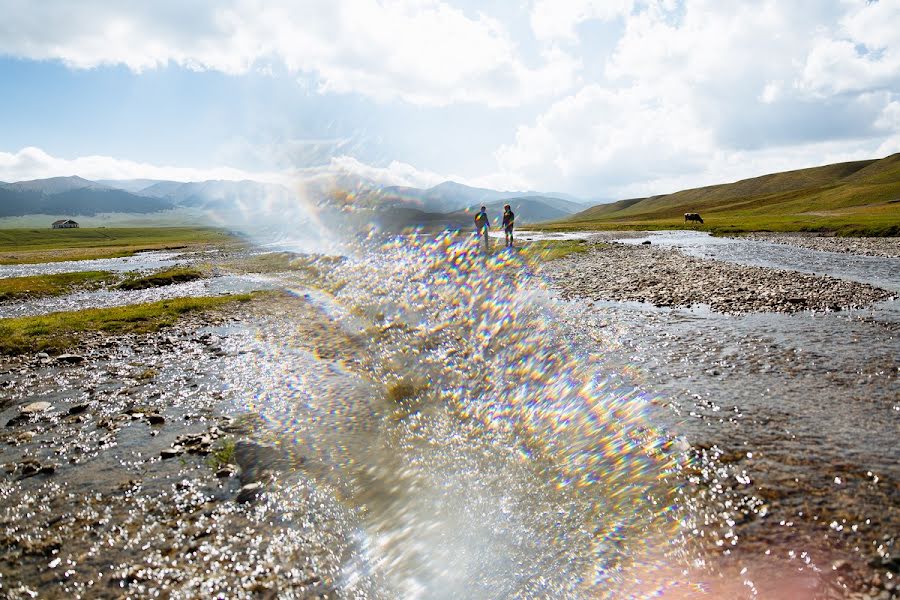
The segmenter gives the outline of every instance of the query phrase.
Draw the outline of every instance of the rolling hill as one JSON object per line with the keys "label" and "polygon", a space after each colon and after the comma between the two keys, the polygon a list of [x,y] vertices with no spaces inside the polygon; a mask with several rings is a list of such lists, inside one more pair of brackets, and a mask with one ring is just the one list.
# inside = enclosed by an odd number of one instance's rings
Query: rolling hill
{"label": "rolling hill", "polygon": [[0,185],[0,217],[20,216],[34,214],[75,216],[80,215],[91,216],[103,213],[123,212],[136,213],[153,213],[173,208],[172,203],[167,200],[136,195],[123,190],[96,183],[79,177],[72,176],[18,182]]}
{"label": "rolling hill", "polygon": [[900,235],[900,153],[880,159],[842,163],[766,175],[736,182],[680,191],[671,194],[631,199],[595,206],[547,225],[556,229],[653,229],[686,227],[682,216],[686,212],[699,212],[705,221],[703,228],[721,232],[761,230],[784,231],[831,231],[843,234]]}

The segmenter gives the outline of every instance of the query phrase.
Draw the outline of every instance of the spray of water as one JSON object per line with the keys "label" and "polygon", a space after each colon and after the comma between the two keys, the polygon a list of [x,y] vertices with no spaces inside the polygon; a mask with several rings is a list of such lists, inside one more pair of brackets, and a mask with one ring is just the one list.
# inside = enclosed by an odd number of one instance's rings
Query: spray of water
{"label": "spray of water", "polygon": [[652,426],[650,399],[626,375],[606,367],[606,345],[596,339],[594,316],[557,298],[514,249],[486,253],[471,236],[447,233],[436,236],[412,235],[358,245],[342,263],[324,266],[327,293],[295,288],[339,324],[355,349],[352,359],[324,362],[298,347],[290,325],[260,333],[260,347],[240,384],[256,379],[250,408],[263,415],[284,446],[305,457],[307,472],[360,515],[360,540],[339,588],[347,589],[364,580],[402,597],[495,597],[547,595],[567,597],[649,597],[678,587],[691,555],[680,532],[692,523],[678,483],[682,460],[670,440]]}

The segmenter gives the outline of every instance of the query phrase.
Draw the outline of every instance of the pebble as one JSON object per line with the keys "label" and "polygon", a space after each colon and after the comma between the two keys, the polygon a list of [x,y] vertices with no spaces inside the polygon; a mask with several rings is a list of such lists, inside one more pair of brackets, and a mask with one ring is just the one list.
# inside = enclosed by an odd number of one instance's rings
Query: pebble
{"label": "pebble", "polygon": [[826,276],[817,276],[792,271],[749,266],[687,256],[671,249],[614,244],[593,247],[591,252],[576,254],[556,261],[545,271],[565,298],[584,298],[595,300],[640,301],[663,307],[707,305],[718,312],[735,314],[757,312],[837,311],[848,308],[867,306],[892,297],[892,293],[873,286]]}
{"label": "pebble", "polygon": [[31,415],[46,411],[51,408],[51,403],[44,401],[39,401],[31,403],[20,408],[21,414],[26,415]]}
{"label": "pebble", "polygon": [[67,364],[80,364],[85,360],[83,356],[78,355],[74,354],[64,354],[57,356],[56,361]]}
{"label": "pebble", "polygon": [[263,489],[262,483],[258,482],[252,482],[254,483],[249,483],[241,487],[236,498],[237,503],[247,503],[256,499],[261,493]]}

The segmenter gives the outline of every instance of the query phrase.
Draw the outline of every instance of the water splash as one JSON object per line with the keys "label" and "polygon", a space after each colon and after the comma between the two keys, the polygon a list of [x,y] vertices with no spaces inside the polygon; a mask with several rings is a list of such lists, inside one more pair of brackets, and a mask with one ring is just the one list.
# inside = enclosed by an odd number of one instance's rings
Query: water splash
{"label": "water splash", "polygon": [[[300,347],[290,329],[260,332],[260,348],[248,369],[257,379],[251,408],[265,416],[279,440],[307,458],[307,467],[317,481],[360,511],[362,542],[353,569],[376,575],[387,589],[406,597],[549,595],[603,597],[652,596],[677,584],[683,572],[657,569],[663,562],[687,563],[690,555],[679,532],[691,523],[680,496],[678,454],[649,421],[650,399],[625,376],[605,368],[605,347],[589,337],[591,315],[558,299],[514,249],[486,255],[473,238],[446,233],[436,237],[412,236],[397,238],[336,265],[327,274],[333,293],[315,297],[359,349],[352,361],[324,363]],[[359,578],[357,571],[339,586]]]}

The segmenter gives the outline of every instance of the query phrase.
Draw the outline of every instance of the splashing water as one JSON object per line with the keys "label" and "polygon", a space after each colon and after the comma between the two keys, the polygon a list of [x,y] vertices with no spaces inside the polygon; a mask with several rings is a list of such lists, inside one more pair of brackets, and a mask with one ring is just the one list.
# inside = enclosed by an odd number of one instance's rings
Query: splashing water
{"label": "splashing water", "polygon": [[514,250],[485,254],[473,238],[444,234],[433,239],[402,237],[346,260],[327,273],[333,293],[317,294],[311,299],[340,324],[356,349],[352,359],[327,363],[299,347],[295,324],[268,325],[259,335],[259,347],[243,371],[235,374],[235,386],[252,388],[251,409],[263,415],[280,444],[303,456],[314,480],[360,513],[359,555],[348,561],[346,580],[335,585],[348,591],[362,579],[403,597],[492,597],[523,596],[652,597],[677,588],[693,555],[680,532],[693,525],[689,506],[678,485],[682,460],[670,440],[651,426],[651,399],[624,376],[605,368],[604,345],[589,337],[591,315],[557,299]]}

